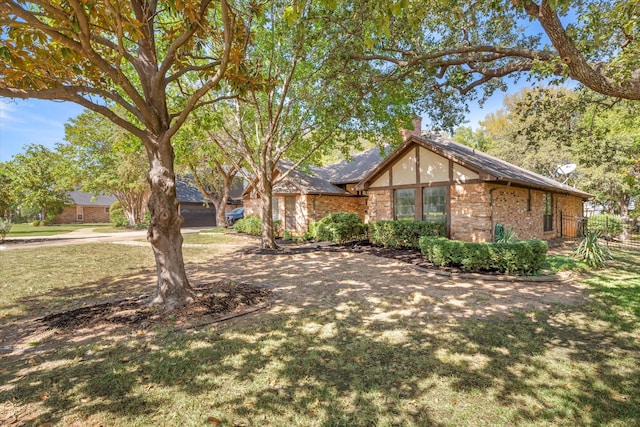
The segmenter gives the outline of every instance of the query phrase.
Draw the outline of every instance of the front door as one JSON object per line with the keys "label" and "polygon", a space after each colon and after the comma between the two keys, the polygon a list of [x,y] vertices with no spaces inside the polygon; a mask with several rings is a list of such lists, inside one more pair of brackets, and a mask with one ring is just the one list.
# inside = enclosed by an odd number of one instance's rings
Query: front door
{"label": "front door", "polygon": [[296,230],[296,197],[292,196],[287,196],[289,197],[285,197],[285,230]]}

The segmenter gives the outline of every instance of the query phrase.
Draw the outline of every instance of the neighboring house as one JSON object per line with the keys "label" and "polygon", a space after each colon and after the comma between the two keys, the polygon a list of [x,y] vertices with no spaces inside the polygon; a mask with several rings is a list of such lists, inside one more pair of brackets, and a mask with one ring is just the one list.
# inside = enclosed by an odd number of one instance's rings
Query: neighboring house
{"label": "neighboring house", "polygon": [[54,218],[54,223],[58,224],[81,223],[109,223],[109,208],[117,199],[113,196],[102,194],[95,196],[93,194],[80,191],[70,191],[68,194],[74,205],[65,207],[63,211]]}
{"label": "neighboring house", "polygon": [[[340,211],[356,212],[366,221],[393,220],[397,219],[435,221],[445,223],[449,238],[470,241],[492,241],[495,224],[502,224],[505,229],[513,229],[519,239],[533,238],[548,239],[576,234],[575,222],[563,222],[562,217],[571,218],[582,216],[583,202],[592,195],[433,134],[420,134],[416,133],[406,135],[405,142],[383,160],[377,148],[354,157],[352,161],[314,169],[308,175],[296,170],[274,189],[274,207],[274,217],[284,219],[288,229],[301,233],[307,230],[309,222],[319,220],[328,213]],[[254,192],[249,188],[245,192],[245,215],[258,211]],[[287,170],[290,164],[279,164],[279,170]]]}
{"label": "neighboring house", "polygon": [[[183,227],[208,227],[216,225],[216,213],[215,208],[211,200],[205,198],[192,182],[192,178],[188,176],[179,176],[176,182],[176,193],[179,204],[179,211],[184,220]],[[242,201],[243,181],[240,179],[235,179],[232,185],[230,199],[226,205],[226,212],[230,211],[236,207],[242,206]]]}
{"label": "neighboring house", "polygon": [[[110,222],[109,213],[109,208],[117,199],[113,196],[102,194],[95,196],[93,194],[75,190],[68,193],[73,205],[66,207],[63,212],[55,217],[54,223],[58,224],[79,223],[106,223]],[[187,177],[178,177],[176,184],[176,193],[179,204],[179,211],[184,219],[183,227],[203,227],[216,226],[215,209],[210,200],[204,198],[200,192],[190,181]],[[227,211],[242,205],[241,195],[243,190],[242,180],[238,180],[232,187],[231,198],[227,204]]]}

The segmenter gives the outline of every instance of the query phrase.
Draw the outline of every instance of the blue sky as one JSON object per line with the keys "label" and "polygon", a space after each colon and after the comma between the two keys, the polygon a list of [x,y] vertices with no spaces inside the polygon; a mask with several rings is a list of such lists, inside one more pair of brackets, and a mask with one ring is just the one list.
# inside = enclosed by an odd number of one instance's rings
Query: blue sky
{"label": "blue sky", "polygon": [[[60,102],[36,100],[13,100],[5,98],[0,98],[0,162],[11,160],[14,155],[23,151],[23,146],[31,144],[40,144],[52,149],[57,142],[64,142],[64,125],[71,118],[75,117],[83,111],[83,107],[67,102]],[[475,102],[470,107],[471,113],[468,117],[469,122],[464,125],[476,127],[478,122],[483,119],[489,113],[502,107],[503,92],[496,93],[481,109]],[[519,85],[513,91],[518,89],[523,85]]]}
{"label": "blue sky", "polygon": [[64,124],[71,118],[77,116],[84,108],[72,103],[35,100],[13,100],[5,98],[0,98],[0,163],[9,160],[16,154],[23,151],[21,147],[31,144],[41,144],[52,149],[56,142],[62,142],[64,138]]}

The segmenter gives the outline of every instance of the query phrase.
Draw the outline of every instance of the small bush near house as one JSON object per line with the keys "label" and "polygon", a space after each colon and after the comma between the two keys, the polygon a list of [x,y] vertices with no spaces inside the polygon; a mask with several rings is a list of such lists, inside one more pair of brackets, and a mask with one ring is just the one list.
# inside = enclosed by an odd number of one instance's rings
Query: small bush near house
{"label": "small bush near house", "polygon": [[443,237],[446,231],[445,224],[420,221],[376,221],[368,224],[368,235],[371,243],[386,247],[401,248],[419,248],[419,239],[424,236]]}
{"label": "small bush near house", "polygon": [[621,234],[623,229],[622,220],[616,216],[605,214],[590,216],[587,221],[587,231],[598,233],[601,237],[612,238]]}
{"label": "small bush near house", "polygon": [[366,229],[364,224],[356,213],[336,212],[328,215],[320,220],[316,227],[316,237],[318,240],[329,241],[337,243],[344,243],[348,241],[356,240],[364,238]]}
{"label": "small bush near house", "polygon": [[505,229],[502,224],[499,223],[495,225],[494,234],[496,243],[511,243],[517,241],[517,237],[515,231],[512,229]]}
{"label": "small bush near house", "polygon": [[234,230],[243,233],[255,236],[260,236],[262,228],[262,222],[259,216],[255,215],[251,215],[244,218],[237,220],[233,225]]}
{"label": "small bush near house", "polygon": [[452,266],[461,268],[466,271],[494,271],[511,274],[533,275],[541,269],[545,261],[548,247],[546,242],[539,240],[526,240],[509,243],[480,243],[449,240],[445,238],[423,237],[420,241],[420,249],[430,262],[442,266]]}
{"label": "small bush near house", "polygon": [[0,242],[4,241],[6,235],[10,232],[12,225],[11,221],[7,219],[0,218]]}
{"label": "small bush near house", "polygon": [[[233,224],[233,229],[238,232],[248,234],[254,236],[261,236],[262,232],[262,222],[261,218],[257,215],[250,215],[246,217],[238,220]],[[274,235],[277,236],[281,235],[282,227],[282,220],[273,220]]]}
{"label": "small bush near house", "polygon": [[596,268],[604,268],[606,261],[612,258],[610,253],[607,248],[600,245],[599,240],[602,236],[597,232],[591,231],[587,231],[584,237],[576,249],[574,255],[578,259],[586,263],[589,267]]}
{"label": "small bush near house", "polygon": [[110,207],[109,210],[109,214],[110,222],[116,227],[125,227],[129,225],[129,222],[119,201],[115,201]]}

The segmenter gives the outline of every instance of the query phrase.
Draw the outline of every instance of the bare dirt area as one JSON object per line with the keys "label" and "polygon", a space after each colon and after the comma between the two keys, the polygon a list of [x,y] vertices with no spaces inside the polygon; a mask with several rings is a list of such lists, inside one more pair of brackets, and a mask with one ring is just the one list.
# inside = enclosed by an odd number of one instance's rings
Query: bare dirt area
{"label": "bare dirt area", "polygon": [[[39,351],[69,342],[92,339],[118,331],[126,333],[146,333],[158,326],[185,330],[222,322],[232,323],[260,321],[261,316],[294,315],[304,310],[335,310],[347,314],[357,312],[366,321],[414,321],[422,323],[447,322],[501,315],[509,316],[514,310],[546,310],[558,304],[567,305],[580,305],[585,297],[585,289],[576,283],[553,276],[535,278],[531,281],[491,275],[465,275],[453,270],[437,270],[425,264],[419,254],[409,251],[394,251],[362,245],[318,247],[286,247],[277,251],[256,250],[256,241],[246,240],[243,247],[234,246],[216,253],[214,258],[206,262],[187,264],[188,274],[200,297],[193,305],[166,313],[146,305],[147,297],[117,299],[114,294],[109,301],[44,316],[23,319],[2,327],[0,334],[0,346],[5,351]],[[30,348],[31,342],[39,342],[38,348]],[[153,289],[145,279],[150,294]]]}

